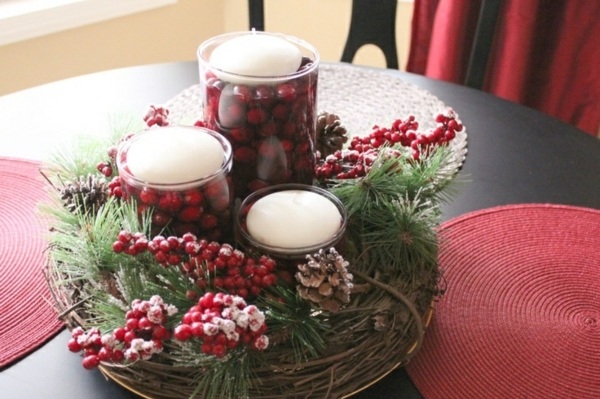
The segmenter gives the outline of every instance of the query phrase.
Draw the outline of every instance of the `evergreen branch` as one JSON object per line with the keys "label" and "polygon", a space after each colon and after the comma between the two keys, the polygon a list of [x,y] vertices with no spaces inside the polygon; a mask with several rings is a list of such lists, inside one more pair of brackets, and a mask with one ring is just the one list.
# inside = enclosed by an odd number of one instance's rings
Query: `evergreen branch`
{"label": "evergreen branch", "polygon": [[267,296],[259,299],[259,307],[267,309],[266,313],[268,318],[270,345],[289,345],[292,350],[294,362],[299,363],[318,356],[326,348],[327,344],[324,337],[330,329],[327,320],[315,312],[307,301],[303,300],[295,291],[283,286],[276,286],[271,289],[273,296]]}

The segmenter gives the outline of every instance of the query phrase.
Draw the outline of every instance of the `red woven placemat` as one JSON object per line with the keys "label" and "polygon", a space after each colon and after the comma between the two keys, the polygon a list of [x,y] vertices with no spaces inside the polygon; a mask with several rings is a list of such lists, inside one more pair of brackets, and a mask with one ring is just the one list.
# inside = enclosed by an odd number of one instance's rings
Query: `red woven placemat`
{"label": "red woven placemat", "polygon": [[45,198],[46,194],[38,163],[12,158],[0,158],[0,368],[20,358],[36,349],[60,330],[62,325],[52,305],[51,295],[43,274],[46,258],[45,251],[46,247],[45,236],[48,227],[38,213],[38,204]]}
{"label": "red woven placemat", "polygon": [[406,368],[418,389],[426,399],[543,398],[600,398],[600,210],[554,205],[529,204],[500,207],[477,212],[447,222],[441,227],[445,240],[440,249],[440,261],[447,283],[447,293],[440,301],[420,352]]}

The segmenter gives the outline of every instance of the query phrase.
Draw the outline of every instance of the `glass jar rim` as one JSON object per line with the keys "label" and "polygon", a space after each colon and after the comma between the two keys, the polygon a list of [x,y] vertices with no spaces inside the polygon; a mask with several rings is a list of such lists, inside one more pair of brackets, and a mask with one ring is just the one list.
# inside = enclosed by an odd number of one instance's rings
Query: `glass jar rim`
{"label": "glass jar rim", "polygon": [[[222,34],[210,38],[201,43],[197,51],[197,57],[199,62],[208,68],[230,76],[234,78],[247,79],[251,79],[254,81],[267,83],[275,81],[280,81],[289,80],[306,75],[317,69],[320,61],[320,56],[317,50],[314,46],[307,42],[294,36],[279,33],[259,31],[251,30],[253,31],[241,31]],[[217,68],[211,65],[205,54],[207,50],[216,44],[220,44],[232,38],[243,36],[249,34],[262,35],[278,37],[283,39],[307,50],[313,54],[312,64],[309,68],[302,69],[286,75],[262,76],[250,75],[235,73],[225,70]]]}
{"label": "glass jar rim", "polygon": [[[233,152],[230,142],[222,135],[208,128],[195,126],[173,125],[166,125],[168,126],[153,127],[145,130],[134,135],[129,139],[121,143],[118,147],[116,162],[119,176],[138,185],[165,191],[180,191],[198,186],[198,184],[203,182],[207,183],[225,173],[227,173],[231,170],[233,158]],[[197,179],[175,183],[153,183],[138,178],[133,175],[124,167],[122,159],[123,152],[127,151],[135,141],[144,135],[157,129],[168,129],[173,128],[184,129],[201,133],[209,134],[219,142],[223,148],[224,154],[223,161],[219,169],[212,173]]]}
{"label": "glass jar rim", "polygon": [[[235,228],[245,241],[249,242],[251,245],[268,254],[282,257],[286,257],[310,254],[321,249],[327,249],[335,245],[342,238],[345,233],[347,222],[347,210],[339,198],[332,193],[322,188],[316,186],[296,183],[284,183],[263,188],[252,193],[243,200],[239,209],[240,214],[235,219]],[[294,248],[287,248],[265,244],[257,241],[241,226],[241,212],[265,196],[277,192],[286,191],[293,190],[310,191],[321,195],[331,201],[336,207],[340,213],[342,221],[338,230],[331,238],[321,243],[309,246]]]}

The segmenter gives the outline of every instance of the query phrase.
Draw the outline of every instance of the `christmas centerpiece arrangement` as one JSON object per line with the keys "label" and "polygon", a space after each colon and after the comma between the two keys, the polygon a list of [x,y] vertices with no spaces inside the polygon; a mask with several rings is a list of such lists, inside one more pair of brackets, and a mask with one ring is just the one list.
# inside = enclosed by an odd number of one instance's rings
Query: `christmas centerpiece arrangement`
{"label": "christmas centerpiece arrangement", "polygon": [[[272,398],[345,397],[359,391],[416,355],[436,299],[443,293],[437,259],[440,204],[449,198],[456,169],[447,167],[454,154],[450,144],[464,128],[452,110],[440,110],[424,130],[414,116],[392,115],[388,126],[375,126],[368,132],[349,132],[337,114],[317,110],[318,54],[295,54],[305,44],[275,35],[253,33],[210,41],[199,50],[203,116],[186,126],[171,121],[168,107],[152,106],[137,127],[118,128],[108,142],[79,143],[74,150],[56,154],[43,171],[50,184],[53,201],[43,209],[53,217],[47,277],[63,318],[72,332],[67,349],[82,355],[83,368],[99,370],[141,396],[156,398]],[[238,54],[252,48],[257,38],[261,49],[275,47],[279,56],[289,50],[288,69],[269,70],[272,60],[251,70],[234,71],[226,51],[232,45]]]}

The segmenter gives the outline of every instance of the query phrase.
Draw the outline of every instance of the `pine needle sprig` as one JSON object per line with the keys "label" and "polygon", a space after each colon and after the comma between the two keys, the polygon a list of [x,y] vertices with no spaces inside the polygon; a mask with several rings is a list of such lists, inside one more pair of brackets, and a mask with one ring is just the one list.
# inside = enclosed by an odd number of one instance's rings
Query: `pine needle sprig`
{"label": "pine needle sprig", "polygon": [[249,377],[251,373],[251,356],[246,352],[236,351],[236,353],[231,355],[226,361],[215,361],[212,366],[205,373],[201,374],[198,383],[198,397],[210,399],[246,399],[250,397],[249,393],[251,386],[251,380]]}
{"label": "pine needle sprig", "polygon": [[175,342],[167,344],[166,348],[174,365],[197,371],[190,375],[191,379],[187,384],[196,388],[190,398],[199,397],[209,399],[242,399],[249,398],[249,393],[252,386],[252,380],[251,375],[254,363],[256,364],[254,352],[236,349],[227,354],[225,358],[218,358],[201,353],[200,344],[188,342]]}
{"label": "pine needle sprig", "polygon": [[327,346],[325,337],[331,328],[326,318],[316,314],[310,304],[299,296],[296,291],[284,286],[276,286],[271,289],[273,296],[266,296],[259,298],[258,306],[266,310],[268,320],[270,345],[285,345],[291,347],[292,362],[299,363],[319,356]]}
{"label": "pine needle sprig", "polygon": [[438,240],[436,230],[439,219],[439,209],[428,200],[423,200],[417,195],[415,199],[402,198],[388,203],[384,206],[370,212],[363,228],[361,239],[363,247],[369,249],[369,266],[384,271],[395,270],[409,285],[413,285],[423,272],[437,268]]}
{"label": "pine needle sprig", "polygon": [[367,212],[372,208],[376,208],[400,197],[412,199],[418,195],[422,198],[430,199],[435,203],[442,201],[450,196],[452,177],[450,173],[444,169],[450,155],[449,150],[445,147],[439,147],[417,162],[406,156],[396,157],[390,157],[385,150],[381,152],[366,176],[356,179],[336,180],[329,190],[341,199],[346,207],[349,217]]}
{"label": "pine needle sprig", "polygon": [[44,168],[47,172],[51,184],[57,188],[61,188],[67,181],[91,174],[98,174],[96,167],[99,162],[108,160],[108,150],[129,133],[141,131],[145,126],[137,115],[122,114],[109,115],[108,127],[104,133],[80,135],[69,145],[62,146],[51,154],[47,160]]}
{"label": "pine needle sprig", "polygon": [[339,181],[329,189],[345,204],[348,214],[348,221],[346,233],[347,248],[362,259],[354,265],[361,268],[363,272],[372,273],[376,271],[396,271],[411,286],[418,285],[423,271],[428,272],[437,268],[437,245],[438,241],[436,230],[440,220],[440,204],[451,195],[453,178],[445,168],[447,164],[450,153],[446,147],[440,147],[426,155],[418,162],[408,158],[383,156],[378,157],[369,171],[363,178]]}
{"label": "pine needle sprig", "polygon": [[128,227],[143,228],[138,220],[136,206],[112,198],[94,214],[83,213],[72,214],[63,208],[57,208],[55,212],[58,222],[49,237],[52,259],[58,266],[61,272],[67,276],[67,280],[87,280],[92,281],[102,277],[103,272],[115,272],[121,267],[129,263],[134,265],[141,260],[116,254],[112,249],[112,244],[125,223]]}
{"label": "pine needle sprig", "polygon": [[121,293],[128,304],[137,299],[146,300],[157,294],[162,298],[164,302],[175,306],[178,310],[177,314],[166,324],[172,328],[189,308],[198,303],[186,297],[186,292],[194,288],[194,284],[175,267],[164,267],[160,265],[153,260],[148,258],[141,261],[135,266],[131,265],[123,266],[114,277]]}

